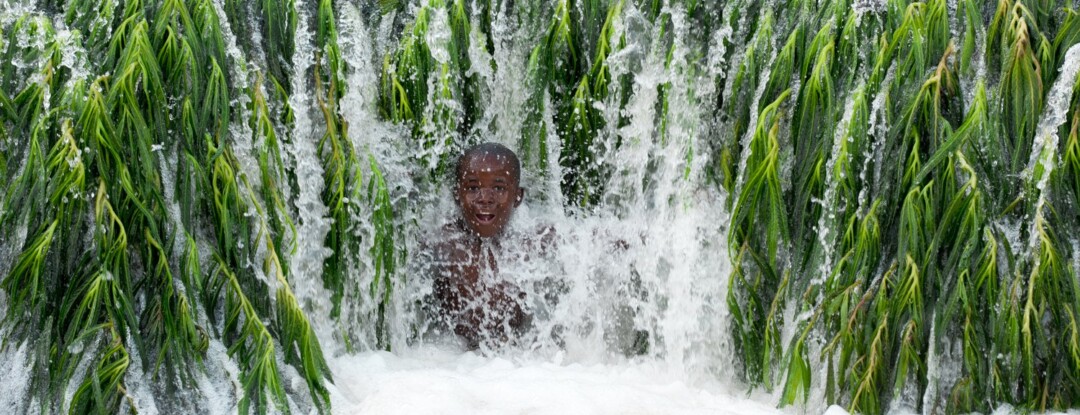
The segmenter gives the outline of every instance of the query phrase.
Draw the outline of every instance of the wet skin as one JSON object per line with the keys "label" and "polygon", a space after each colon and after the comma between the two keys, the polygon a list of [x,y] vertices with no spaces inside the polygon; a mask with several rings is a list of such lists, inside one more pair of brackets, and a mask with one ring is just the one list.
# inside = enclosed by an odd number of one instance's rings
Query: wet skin
{"label": "wet skin", "polygon": [[505,156],[488,153],[474,155],[464,158],[458,173],[457,183],[454,194],[460,208],[462,216],[469,230],[483,238],[490,238],[499,235],[505,228],[515,208],[521,204],[524,196],[524,189],[519,186],[517,177],[520,172],[514,171],[515,167]]}
{"label": "wet skin", "polygon": [[[491,249],[501,249],[499,238],[509,222],[515,208],[521,204],[525,190],[519,186],[518,173],[507,156],[483,152],[462,158],[459,170],[454,195],[460,209],[461,219],[443,229],[443,237],[435,247],[436,273],[434,292],[440,316],[454,332],[465,339],[470,349],[477,349],[481,343],[491,347],[506,343],[526,326],[529,319],[523,308],[525,294],[509,282],[498,278],[498,267]],[[495,278],[480,278],[483,272]]]}
{"label": "wet skin", "polygon": [[441,316],[454,333],[462,337],[470,349],[476,349],[483,343],[490,348],[507,343],[523,329],[529,320],[523,308],[525,294],[510,282],[498,278],[498,267],[490,246],[481,243],[480,239],[463,231],[464,224],[451,224],[448,230],[451,236],[436,246],[437,272],[434,287],[434,293]]}

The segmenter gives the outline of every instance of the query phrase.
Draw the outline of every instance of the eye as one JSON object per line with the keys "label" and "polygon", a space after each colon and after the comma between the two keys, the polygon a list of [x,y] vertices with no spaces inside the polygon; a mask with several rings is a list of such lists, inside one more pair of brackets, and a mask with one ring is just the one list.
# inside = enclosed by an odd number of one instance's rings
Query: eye
{"label": "eye", "polygon": [[503,186],[495,186],[494,189],[495,190],[498,192],[503,192],[505,191],[505,187]]}

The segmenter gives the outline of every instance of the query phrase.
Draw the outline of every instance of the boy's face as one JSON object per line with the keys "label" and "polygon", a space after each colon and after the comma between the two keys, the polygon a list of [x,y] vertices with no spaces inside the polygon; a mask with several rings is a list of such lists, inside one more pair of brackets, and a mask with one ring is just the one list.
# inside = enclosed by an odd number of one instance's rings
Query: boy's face
{"label": "boy's face", "polygon": [[513,164],[504,156],[487,153],[481,153],[464,157],[459,172],[455,194],[455,198],[459,205],[463,217],[468,228],[482,237],[490,237],[498,235],[505,227],[509,221],[513,211],[523,200],[524,192],[515,176]]}

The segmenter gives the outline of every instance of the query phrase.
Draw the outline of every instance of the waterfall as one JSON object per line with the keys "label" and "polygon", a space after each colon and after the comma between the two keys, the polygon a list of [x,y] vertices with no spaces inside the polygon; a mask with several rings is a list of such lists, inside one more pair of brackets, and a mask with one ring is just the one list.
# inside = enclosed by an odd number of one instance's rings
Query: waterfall
{"label": "waterfall", "polygon": [[[807,412],[987,412],[1003,406],[1049,411],[1080,406],[1080,282],[1080,82],[1080,14],[1054,2],[1027,0],[431,0],[365,1],[223,0],[0,0],[0,274],[1,404],[21,413],[103,412],[335,412],[388,407],[390,399],[358,371],[412,389],[407,373],[489,387],[488,377],[514,379],[455,411],[470,412],[498,398],[529,400],[509,389],[514,381],[572,395],[556,381],[618,385],[626,402],[671,381],[668,397],[747,395],[732,412],[791,405]],[[496,265],[481,277],[515,285],[532,320],[510,344],[468,351],[437,323],[432,304],[436,238],[462,217],[454,194],[457,157],[481,141],[501,143],[519,155],[525,199],[500,237],[478,243]],[[431,395],[465,396],[466,390],[432,384]],[[716,400],[700,399],[689,409],[715,409]]]}
{"label": "waterfall", "polygon": [[[1055,164],[1055,156],[1059,143],[1058,131],[1067,121],[1066,114],[1069,109],[1069,99],[1077,79],[1077,74],[1080,69],[1080,47],[1073,46],[1067,52],[1057,80],[1052,86],[1047,96],[1047,109],[1042,115],[1034,140],[1029,167],[1033,173],[1033,179],[1039,192],[1035,206],[1036,223],[1042,220],[1047,202],[1047,189]],[[1036,238],[1037,232],[1032,232],[1029,248],[1036,249],[1038,242]],[[1041,174],[1034,173],[1041,170]]]}

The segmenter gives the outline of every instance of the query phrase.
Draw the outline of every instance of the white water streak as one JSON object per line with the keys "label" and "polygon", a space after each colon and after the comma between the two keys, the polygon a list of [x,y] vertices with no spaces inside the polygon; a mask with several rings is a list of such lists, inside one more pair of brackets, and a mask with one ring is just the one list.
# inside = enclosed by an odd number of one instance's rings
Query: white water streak
{"label": "white water streak", "polygon": [[[1034,252],[1038,252],[1039,240],[1041,232],[1038,228],[1046,220],[1043,216],[1048,195],[1048,185],[1055,162],[1055,157],[1059,139],[1058,134],[1059,127],[1067,121],[1067,117],[1073,85],[1077,82],[1077,75],[1080,70],[1080,44],[1072,46],[1065,55],[1064,64],[1060,69],[1058,77],[1047,96],[1045,109],[1035,135],[1030,162],[1027,170],[1032,172],[1039,167],[1043,168],[1042,177],[1034,177],[1040,194],[1035,206],[1035,216],[1029,242],[1029,247]],[[1039,265],[1039,256],[1035,255],[1035,267]]]}
{"label": "white water streak", "polygon": [[[746,180],[746,172],[748,161],[753,151],[751,145],[754,136],[757,130],[758,119],[761,111],[760,102],[769,81],[771,74],[772,65],[775,61],[777,53],[774,47],[770,47],[770,56],[764,69],[760,74],[757,87],[749,111],[750,118],[746,126],[747,130],[740,141],[741,155],[736,176],[737,180],[733,197],[737,200],[741,193]],[[797,90],[793,88],[792,93],[787,99],[792,100],[797,100]],[[725,101],[729,100],[733,97],[729,94]],[[797,79],[793,82],[798,83]]]}
{"label": "white water streak", "polygon": [[[841,153],[841,148],[851,136],[849,131],[854,113],[855,102],[863,93],[865,83],[860,83],[853,94],[847,100],[841,122],[837,126],[829,159],[826,165],[827,183],[827,188],[821,201],[823,212],[819,218],[817,225],[818,241],[823,249],[823,259],[819,268],[819,274],[811,279],[811,284],[820,284],[825,281],[832,268],[832,260],[834,242],[838,234],[832,232],[833,228],[829,226],[835,222],[837,205],[842,201],[836,200],[836,189],[839,182],[836,171],[837,157],[842,155],[850,159],[851,155],[847,152]],[[822,292],[818,294],[820,300],[824,293]]]}
{"label": "white water streak", "polygon": [[[117,413],[136,413],[142,415],[157,415],[161,413],[158,409],[150,372],[144,370],[138,348],[134,342],[134,338],[129,332],[125,346],[129,355],[129,365],[123,377],[124,390],[122,390],[124,397],[121,401]],[[156,361],[151,358],[151,362]],[[91,376],[96,376],[92,372]]]}
{"label": "white water streak", "polygon": [[[516,62],[528,62],[530,48],[517,45],[519,39],[530,39],[514,31],[511,21],[515,16],[508,16],[505,7],[493,16],[492,35],[495,40],[492,54],[488,57],[486,51],[471,54],[472,69],[481,75],[489,92],[489,105],[483,109],[484,115],[474,128],[487,140],[498,142],[512,148],[517,148],[520,138],[521,127],[520,120],[524,119],[527,99],[529,95],[527,79],[527,65],[511,63]],[[475,47],[483,41],[481,35],[473,35],[470,50],[483,49]],[[497,68],[489,71],[491,59],[496,62]],[[526,169],[525,173],[527,178],[532,169]],[[474,25],[474,32],[479,29],[478,25]]]}
{"label": "white water streak", "polygon": [[[5,345],[0,353],[0,379],[4,379],[0,384],[0,408],[4,408],[12,413],[22,413],[30,409],[25,407],[25,399],[28,395],[34,363],[31,349],[28,343],[23,343],[18,345],[10,344]],[[9,333],[5,329],[0,336],[6,339]]]}
{"label": "white water streak", "polygon": [[310,29],[307,24],[309,17],[307,9],[301,6],[297,8],[298,19],[291,75],[292,94],[289,98],[289,105],[293,108],[295,117],[293,130],[287,148],[294,164],[293,168],[298,182],[298,192],[296,206],[299,212],[299,217],[296,253],[290,259],[290,272],[294,277],[291,283],[297,297],[313,324],[329,321],[330,296],[322,286],[323,264],[333,252],[323,244],[333,221],[328,216],[329,210],[320,197],[324,188],[324,171],[316,147],[325,127],[315,124],[310,117],[315,107],[314,98],[308,88],[309,80],[308,71],[314,64],[315,48]]}
{"label": "white water streak", "polygon": [[[229,133],[236,158],[240,165],[241,174],[248,172],[254,173],[259,171],[258,165],[255,160],[252,140],[253,134],[249,121],[251,117],[250,100],[251,75],[247,68],[247,59],[237,45],[237,40],[222,6],[223,0],[215,0],[212,5],[218,18],[226,52],[229,62],[218,62],[219,66],[228,71],[234,90],[246,92],[237,96],[232,103],[233,108],[240,108],[239,114],[233,114],[234,118],[241,120],[241,122],[231,122],[229,126]],[[260,180],[248,180],[257,192],[261,184]],[[282,187],[287,197],[287,186],[283,183]]]}
{"label": "white water streak", "polygon": [[[860,172],[860,182],[864,184],[859,194],[859,202],[858,215],[861,219],[868,212],[872,203],[869,195],[874,183],[880,180],[882,163],[874,162],[883,159],[884,144],[888,139],[888,130],[887,117],[885,111],[886,105],[885,101],[888,97],[888,89],[880,86],[878,92],[872,102],[868,125],[869,126],[868,137],[872,142],[864,156],[864,164]],[[894,81],[896,70],[896,63],[894,62],[887,71],[881,86],[889,85]],[[873,167],[873,177],[867,177],[872,163]]]}

